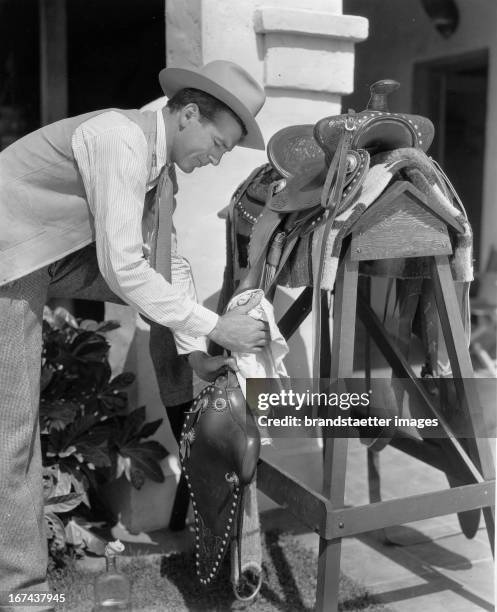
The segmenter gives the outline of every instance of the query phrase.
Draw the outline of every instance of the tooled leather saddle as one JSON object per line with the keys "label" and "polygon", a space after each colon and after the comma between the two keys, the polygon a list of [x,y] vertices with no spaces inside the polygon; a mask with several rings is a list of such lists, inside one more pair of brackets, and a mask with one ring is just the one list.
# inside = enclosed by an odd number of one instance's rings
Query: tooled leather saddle
{"label": "tooled leather saddle", "polygon": [[[260,451],[260,434],[251,411],[246,409],[245,400],[234,373],[229,371],[217,378],[215,382],[204,389],[194,401],[192,409],[187,415],[183,428],[180,446],[180,459],[189,490],[194,514],[196,569],[201,584],[208,585],[218,574],[224,557],[233,539],[240,539],[246,486],[253,480]],[[244,596],[236,589],[235,593],[242,600]]]}
{"label": "tooled leather saddle", "polygon": [[[292,285],[292,275],[297,272],[304,281],[300,285],[314,286],[316,297],[319,293],[326,239],[336,216],[352,204],[360,192],[373,156],[395,149],[408,147],[426,151],[434,136],[433,126],[427,118],[388,111],[387,96],[398,88],[396,81],[384,80],[372,85],[369,103],[365,111],[324,118],[313,125],[291,126],[277,132],[268,143],[268,163],[254,171],[235,193],[227,212],[228,220],[227,242],[229,255],[219,310],[223,310],[233,293],[260,287],[270,296],[277,283]],[[181,446],[181,463],[188,482],[195,518],[196,560],[197,573],[202,584],[208,584],[216,577],[231,539],[239,537],[243,512],[243,492],[254,476],[260,448],[260,437],[252,414],[246,405],[234,375],[228,372],[211,385],[196,399],[184,425]],[[319,312],[321,300],[315,297],[312,308]],[[315,360],[318,345],[315,341]]]}

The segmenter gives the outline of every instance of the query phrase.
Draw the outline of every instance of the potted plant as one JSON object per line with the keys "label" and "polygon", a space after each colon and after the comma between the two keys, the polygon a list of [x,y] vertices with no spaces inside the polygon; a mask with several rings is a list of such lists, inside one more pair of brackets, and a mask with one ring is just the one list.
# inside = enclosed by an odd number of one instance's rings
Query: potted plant
{"label": "potted plant", "polygon": [[78,515],[87,516],[95,492],[102,483],[126,478],[136,490],[141,488],[147,479],[157,482],[164,482],[164,476],[160,463],[169,453],[158,441],[149,439],[161,425],[162,419],[147,423],[144,406],[129,411],[126,389],[134,380],[134,375],[128,371],[113,378],[108,360],[109,345],[104,334],[120,326],[112,320],[100,324],[89,320],[77,321],[66,309],[58,308],[53,311],[47,308],[44,313],[40,408],[40,423],[43,464],[47,534],[52,555],[57,555],[69,545],[100,549],[100,544],[94,541]]}

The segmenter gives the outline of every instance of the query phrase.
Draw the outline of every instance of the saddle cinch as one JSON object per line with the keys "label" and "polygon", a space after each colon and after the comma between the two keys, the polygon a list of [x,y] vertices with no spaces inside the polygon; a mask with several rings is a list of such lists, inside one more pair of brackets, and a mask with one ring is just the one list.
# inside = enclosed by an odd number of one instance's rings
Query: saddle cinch
{"label": "saddle cinch", "polygon": [[[228,211],[227,228],[228,257],[218,312],[224,309],[232,295],[246,289],[262,288],[270,298],[276,285],[314,286],[315,295],[319,293],[324,264],[328,254],[326,250],[327,239],[335,221],[356,203],[363,189],[370,166],[387,158],[392,175],[411,165],[423,168],[424,175],[448,195],[450,189],[424,153],[430,145],[434,134],[433,124],[425,117],[388,112],[386,97],[400,86],[395,81],[383,80],[371,86],[371,97],[365,111],[323,118],[315,125],[290,126],[278,132],[270,139],[267,150],[269,163],[255,170],[233,195]],[[229,372],[211,385],[196,399],[184,425],[180,453],[183,470],[187,479],[195,517],[196,567],[201,584],[209,584],[216,578],[231,541],[237,542],[240,563],[240,540],[243,522],[243,494],[254,478],[260,449],[260,437],[253,415],[246,405],[233,373]],[[262,582],[259,577],[234,586],[237,597],[248,601],[254,598]],[[312,308],[319,311],[321,299],[314,299]],[[319,338],[315,337],[315,352],[319,350]]]}

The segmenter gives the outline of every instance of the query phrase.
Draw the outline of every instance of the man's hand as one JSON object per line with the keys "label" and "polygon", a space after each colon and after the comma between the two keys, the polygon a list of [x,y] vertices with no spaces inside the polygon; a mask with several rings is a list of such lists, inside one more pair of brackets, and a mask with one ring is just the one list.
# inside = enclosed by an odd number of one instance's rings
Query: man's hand
{"label": "man's hand", "polygon": [[236,362],[233,357],[215,356],[209,356],[208,354],[198,351],[194,351],[187,357],[190,365],[200,379],[210,382],[213,382],[216,378],[228,368],[237,371]]}
{"label": "man's hand", "polygon": [[252,353],[260,352],[265,345],[269,342],[269,327],[267,322],[255,319],[248,315],[251,310],[259,304],[262,298],[262,294],[255,294],[243,305],[234,308],[219,318],[218,322],[214,329],[208,336],[213,341],[227,349],[235,352]]}

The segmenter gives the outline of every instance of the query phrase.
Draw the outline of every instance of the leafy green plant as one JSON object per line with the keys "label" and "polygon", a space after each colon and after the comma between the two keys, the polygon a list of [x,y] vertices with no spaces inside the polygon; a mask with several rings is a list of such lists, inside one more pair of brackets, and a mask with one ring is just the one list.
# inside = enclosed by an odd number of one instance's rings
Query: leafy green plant
{"label": "leafy green plant", "polygon": [[78,545],[85,545],[85,540],[71,516],[81,503],[90,508],[89,489],[124,476],[139,490],[147,478],[157,482],[165,481],[160,461],[169,453],[159,442],[149,439],[162,423],[162,419],[146,423],[145,406],[129,411],[126,389],[134,380],[134,374],[127,372],[113,378],[108,360],[109,345],[105,333],[119,327],[118,322],[110,321],[99,324],[88,320],[78,322],[66,309],[58,308],[52,311],[46,307],[43,324],[43,347],[41,377],[40,418],[41,439],[44,470],[45,518],[52,553],[63,550],[68,539],[74,544],[74,533],[78,533]]}

